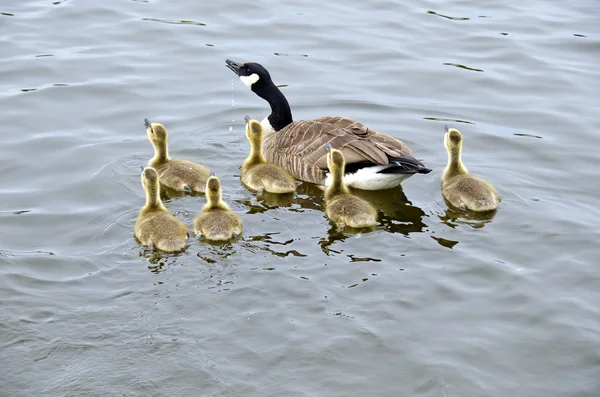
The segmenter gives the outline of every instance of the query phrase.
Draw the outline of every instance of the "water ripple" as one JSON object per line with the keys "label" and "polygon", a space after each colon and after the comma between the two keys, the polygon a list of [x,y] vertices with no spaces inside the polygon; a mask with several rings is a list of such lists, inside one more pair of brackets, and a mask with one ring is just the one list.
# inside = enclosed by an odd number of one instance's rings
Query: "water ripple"
{"label": "water ripple", "polygon": [[151,21],[163,23],[168,24],[184,25],[188,25],[207,26],[205,25],[207,24],[196,21],[190,20],[170,20],[154,18],[142,18],[142,20],[147,21]]}

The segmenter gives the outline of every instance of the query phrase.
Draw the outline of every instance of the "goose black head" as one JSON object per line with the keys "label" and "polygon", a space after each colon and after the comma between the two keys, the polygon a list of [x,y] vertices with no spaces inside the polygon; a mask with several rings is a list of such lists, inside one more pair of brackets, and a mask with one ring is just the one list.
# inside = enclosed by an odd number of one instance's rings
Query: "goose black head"
{"label": "goose black head", "polygon": [[253,62],[239,63],[228,59],[225,61],[227,67],[234,72],[247,87],[256,92],[262,88],[273,84],[270,74],[262,65]]}

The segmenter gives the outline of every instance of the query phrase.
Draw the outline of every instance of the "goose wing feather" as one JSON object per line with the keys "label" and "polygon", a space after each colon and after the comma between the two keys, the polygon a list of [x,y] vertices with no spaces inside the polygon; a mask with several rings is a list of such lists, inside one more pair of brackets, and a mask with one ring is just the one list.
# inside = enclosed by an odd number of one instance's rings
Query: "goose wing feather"
{"label": "goose wing feather", "polygon": [[325,116],[312,120],[307,120],[294,122],[282,130],[266,137],[264,142],[263,151],[268,160],[286,168],[297,178],[315,183],[321,183],[327,172],[327,153],[326,146],[327,142],[342,152],[347,164],[360,163],[371,163],[375,165],[384,165],[396,159],[405,159],[411,162],[419,162],[412,157],[410,149],[402,142],[392,137],[380,134],[356,120],[339,116]]}

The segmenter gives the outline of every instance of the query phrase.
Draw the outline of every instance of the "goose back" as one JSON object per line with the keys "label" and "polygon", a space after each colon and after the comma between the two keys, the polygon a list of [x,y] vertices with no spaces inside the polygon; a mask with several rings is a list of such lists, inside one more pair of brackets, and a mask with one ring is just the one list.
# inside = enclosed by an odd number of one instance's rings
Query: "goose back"
{"label": "goose back", "polygon": [[263,145],[263,153],[267,160],[283,167],[298,179],[320,185],[326,177],[328,171],[327,164],[327,151],[325,145],[329,143],[335,148],[341,151],[345,158],[347,172],[351,172],[361,168],[376,165],[385,165],[395,161],[406,164],[423,167],[421,163],[412,156],[412,152],[404,143],[397,139],[376,132],[359,121],[340,116],[326,116],[311,120],[296,121],[290,124],[280,131],[271,133],[265,137]]}

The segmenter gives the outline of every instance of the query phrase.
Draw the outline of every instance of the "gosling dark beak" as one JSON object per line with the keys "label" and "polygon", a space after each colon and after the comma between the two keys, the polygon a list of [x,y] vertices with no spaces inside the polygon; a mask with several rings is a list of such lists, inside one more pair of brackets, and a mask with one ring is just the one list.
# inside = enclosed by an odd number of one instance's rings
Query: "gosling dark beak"
{"label": "gosling dark beak", "polygon": [[251,120],[250,116],[246,115],[244,119],[246,124]]}
{"label": "gosling dark beak", "polygon": [[231,60],[229,59],[228,59],[224,62],[226,62],[226,66],[231,70],[237,75],[239,76],[239,70],[242,66],[242,64]]}
{"label": "gosling dark beak", "polygon": [[327,143],[326,146],[327,152],[330,152],[332,148],[331,144]]}
{"label": "gosling dark beak", "polygon": [[142,172],[144,171],[145,167],[142,165],[141,164],[140,168]]}
{"label": "gosling dark beak", "polygon": [[448,125],[445,125],[444,128],[445,128],[445,132],[447,133],[449,129]]}
{"label": "gosling dark beak", "polygon": [[146,117],[144,120],[144,124],[146,128],[149,128],[151,124],[151,123]]}
{"label": "gosling dark beak", "polygon": [[210,174],[211,177],[216,176],[215,174],[216,173],[211,171]]}

